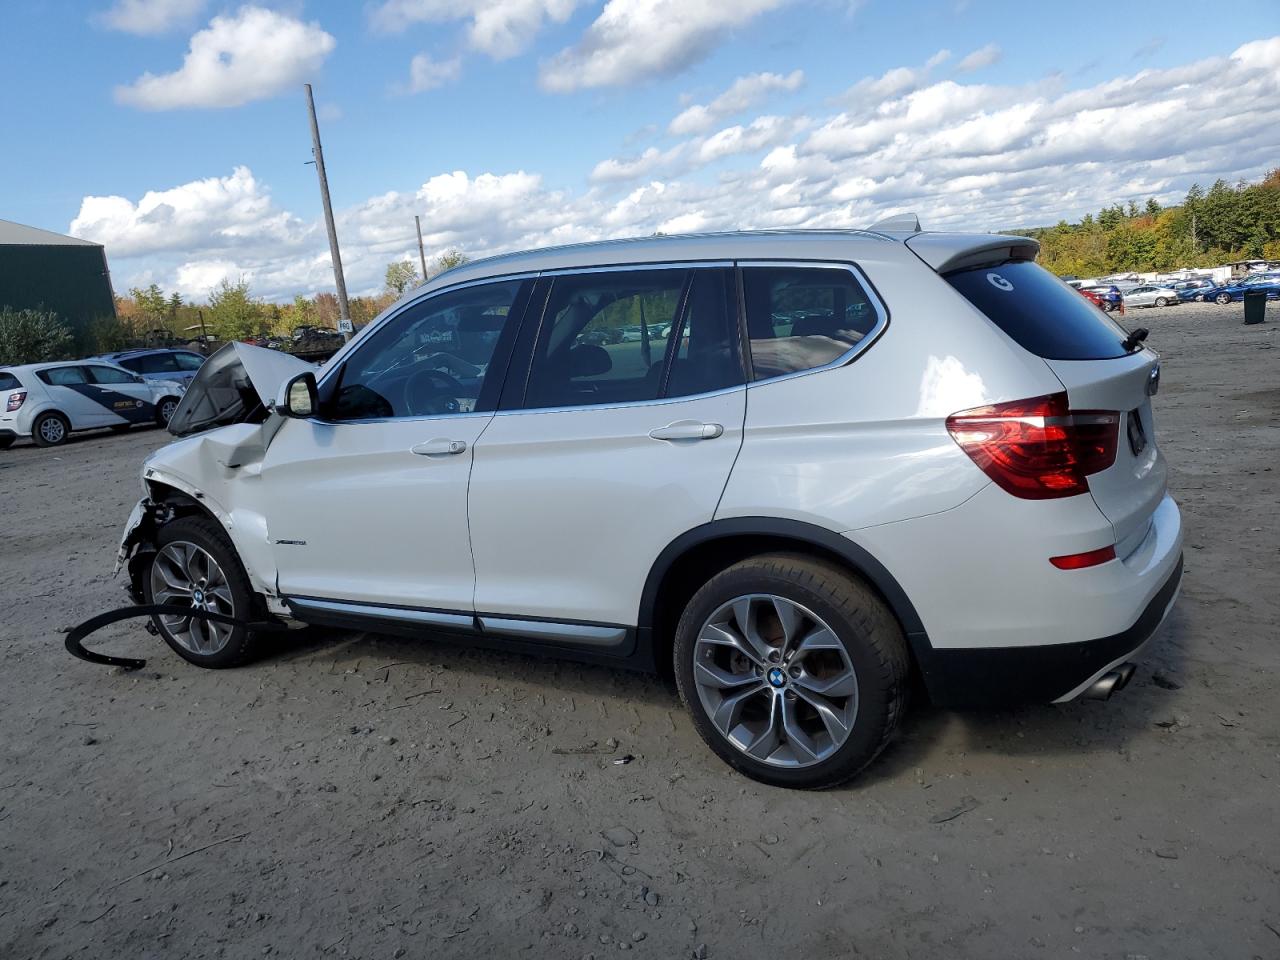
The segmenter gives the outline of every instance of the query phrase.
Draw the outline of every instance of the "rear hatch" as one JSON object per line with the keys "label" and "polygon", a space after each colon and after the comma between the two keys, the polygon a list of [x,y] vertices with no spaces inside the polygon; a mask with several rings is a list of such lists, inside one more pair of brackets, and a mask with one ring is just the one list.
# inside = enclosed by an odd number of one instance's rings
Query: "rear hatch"
{"label": "rear hatch", "polygon": [[1117,556],[1124,559],[1142,544],[1149,530],[1152,516],[1166,493],[1167,469],[1156,443],[1151,398],[1158,384],[1158,355],[1145,348],[1127,349],[1124,343],[1128,333],[1094,305],[1029,259],[965,268],[944,274],[944,279],[1020,346],[1042,358],[1065,387],[1071,411],[1109,411],[1121,414],[1113,466],[1088,477],[1088,490],[1115,530]]}

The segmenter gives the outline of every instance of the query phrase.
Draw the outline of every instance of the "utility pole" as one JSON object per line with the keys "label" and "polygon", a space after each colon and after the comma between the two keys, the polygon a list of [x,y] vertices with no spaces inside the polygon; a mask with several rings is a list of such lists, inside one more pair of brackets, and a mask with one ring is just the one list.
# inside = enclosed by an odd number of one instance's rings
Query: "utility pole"
{"label": "utility pole", "polygon": [[331,253],[331,258],[334,271],[337,296],[340,311],[339,328],[345,340],[349,342],[353,328],[351,320],[345,282],[330,197],[311,85],[307,83],[305,87],[313,144],[313,154],[318,176]]}
{"label": "utility pole", "polygon": [[427,278],[427,264],[425,259],[425,255],[420,221],[420,217],[415,214],[415,222],[417,233],[418,244],[422,269],[422,283],[426,284]]}

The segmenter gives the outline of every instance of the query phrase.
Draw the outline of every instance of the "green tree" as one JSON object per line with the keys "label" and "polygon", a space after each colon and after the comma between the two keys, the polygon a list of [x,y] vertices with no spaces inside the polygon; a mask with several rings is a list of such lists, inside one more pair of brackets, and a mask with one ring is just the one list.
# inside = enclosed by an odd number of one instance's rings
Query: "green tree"
{"label": "green tree", "polygon": [[144,329],[152,329],[162,327],[170,317],[169,301],[159,286],[152,282],[146,289],[130,288],[130,295],[136,305]]}
{"label": "green tree", "polygon": [[209,327],[225,340],[237,340],[260,333],[264,320],[262,306],[252,299],[248,282],[241,277],[235,284],[224,278],[209,297],[207,322]]}
{"label": "green tree", "polygon": [[458,248],[448,248],[433,261],[431,274],[434,276],[462,265],[470,261],[470,257]]}
{"label": "green tree", "polygon": [[387,288],[395,292],[398,296],[402,296],[406,290],[415,287],[419,284],[419,276],[411,260],[406,259],[389,263],[386,269],[385,280]]}
{"label": "green tree", "polygon": [[1156,199],[1153,197],[1148,199],[1145,206],[1145,212],[1147,216],[1156,216],[1160,213],[1162,208]]}
{"label": "green tree", "polygon": [[0,366],[41,362],[62,359],[69,355],[73,345],[72,333],[56,314],[47,311],[27,309],[17,310],[6,306],[0,309]]}

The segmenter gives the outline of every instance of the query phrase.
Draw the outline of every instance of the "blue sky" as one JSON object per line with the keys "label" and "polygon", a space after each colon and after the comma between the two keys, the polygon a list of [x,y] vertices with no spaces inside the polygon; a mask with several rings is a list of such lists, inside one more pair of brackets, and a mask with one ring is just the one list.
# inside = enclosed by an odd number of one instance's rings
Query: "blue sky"
{"label": "blue sky", "polygon": [[927,226],[979,229],[1055,222],[1117,199],[1180,196],[1192,181],[1259,176],[1280,155],[1280,2],[1244,0],[1219,19],[1199,3],[891,2],[880,0],[394,0],[221,4],[207,0],[16,0],[6,6],[0,38],[0,93],[7,136],[0,152],[0,217],[105,242],[117,289],[151,281],[199,298],[223,275],[247,277],[260,295],[277,298],[326,288],[328,267],[301,83],[314,83],[350,284],[358,292],[377,288],[387,261],[414,252],[413,214],[421,214],[432,252],[456,245],[476,255],[530,245],[670,230],[800,225],[855,226],[903,209],[915,209]]}

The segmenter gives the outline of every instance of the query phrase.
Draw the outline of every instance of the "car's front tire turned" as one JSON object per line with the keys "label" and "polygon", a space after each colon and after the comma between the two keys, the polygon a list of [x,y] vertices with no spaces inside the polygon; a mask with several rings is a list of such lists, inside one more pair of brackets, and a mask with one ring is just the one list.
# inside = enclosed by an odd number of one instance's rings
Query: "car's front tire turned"
{"label": "car's front tire turned", "polygon": [[711,578],[693,596],[679,621],[673,649],[677,686],[701,736],[718,756],[737,770],[766,784],[804,789],[833,787],[856,776],[888,743],[904,711],[908,695],[910,661],[904,634],[890,610],[868,585],[835,564],[797,554],[768,554],[739,562]]}
{"label": "car's front tire turned", "polygon": [[[160,527],[156,537],[156,553],[142,579],[145,599],[148,604],[170,604],[208,610],[246,621],[254,621],[257,599],[233,546],[216,523],[206,517],[182,517]],[[254,657],[260,645],[255,635],[241,625],[234,626],[182,616],[153,616],[152,621],[167,644],[189,663],[208,668],[236,667]]]}

